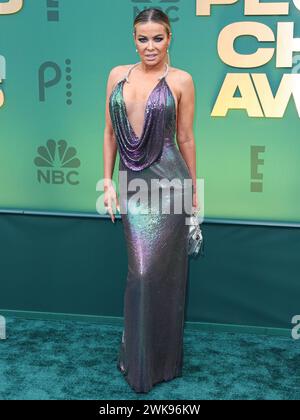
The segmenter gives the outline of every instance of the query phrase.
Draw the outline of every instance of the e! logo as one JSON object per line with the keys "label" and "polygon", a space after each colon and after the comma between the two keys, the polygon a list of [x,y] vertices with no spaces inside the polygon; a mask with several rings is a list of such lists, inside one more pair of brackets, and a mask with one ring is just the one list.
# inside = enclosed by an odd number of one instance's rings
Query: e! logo
{"label": "e! logo", "polygon": [[258,146],[250,146],[251,164],[250,162],[251,170],[251,178],[250,191],[253,192],[262,192],[263,190],[263,173],[262,173],[258,171],[259,167],[263,165],[264,163],[264,159],[260,158],[259,159],[259,154],[265,152],[265,146],[262,145]]}

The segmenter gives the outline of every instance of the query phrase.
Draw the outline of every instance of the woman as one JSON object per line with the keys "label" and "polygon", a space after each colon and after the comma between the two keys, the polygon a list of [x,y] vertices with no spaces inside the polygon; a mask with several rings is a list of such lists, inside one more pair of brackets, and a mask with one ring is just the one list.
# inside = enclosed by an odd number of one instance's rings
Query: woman
{"label": "woman", "polygon": [[[150,8],[141,12],[134,21],[134,40],[141,60],[133,65],[117,66],[111,70],[107,85],[106,120],[104,143],[104,169],[105,187],[104,202],[114,223],[113,204],[121,211],[128,254],[128,272],[124,303],[124,326],[117,365],[127,381],[136,392],[148,392],[156,384],[182,375],[183,355],[183,328],[188,261],[187,244],[188,225],[186,224],[187,216],[197,204],[195,143],[193,133],[194,101],[194,87],[192,77],[186,72],[169,66],[167,53],[171,38],[170,22],[167,15],[158,9]],[[120,202],[111,182],[117,149],[120,154],[119,170]],[[131,181],[140,184],[139,199],[135,202],[137,194],[129,185]],[[174,209],[182,200],[184,209],[180,212]],[[172,180],[180,181],[173,188],[169,188]],[[175,143],[176,128],[179,151]],[[164,198],[156,199],[161,191]],[[153,181],[162,181],[159,186]]]}

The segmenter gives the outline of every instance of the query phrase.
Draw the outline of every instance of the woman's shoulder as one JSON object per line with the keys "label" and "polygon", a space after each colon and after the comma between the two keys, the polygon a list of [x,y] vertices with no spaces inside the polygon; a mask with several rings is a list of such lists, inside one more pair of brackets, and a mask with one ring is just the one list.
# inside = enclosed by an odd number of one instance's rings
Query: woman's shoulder
{"label": "woman's shoulder", "polygon": [[178,68],[172,67],[170,65],[169,70],[171,84],[173,87],[174,91],[179,99],[178,98],[179,101],[184,92],[188,92],[194,89],[194,83],[193,79],[191,75],[188,71]]}
{"label": "woman's shoulder", "polygon": [[120,78],[125,77],[126,74],[128,70],[133,64],[129,64],[127,65],[118,65],[112,68],[110,72],[110,75],[114,78]]}
{"label": "woman's shoulder", "polygon": [[126,74],[130,65],[117,65],[111,69],[108,78],[108,84],[110,87],[110,92],[116,87],[117,83],[126,77]]}
{"label": "woman's shoulder", "polygon": [[182,82],[187,81],[192,79],[192,77],[190,73],[185,70],[182,69],[169,66],[169,71],[172,75],[174,79],[174,81]]}

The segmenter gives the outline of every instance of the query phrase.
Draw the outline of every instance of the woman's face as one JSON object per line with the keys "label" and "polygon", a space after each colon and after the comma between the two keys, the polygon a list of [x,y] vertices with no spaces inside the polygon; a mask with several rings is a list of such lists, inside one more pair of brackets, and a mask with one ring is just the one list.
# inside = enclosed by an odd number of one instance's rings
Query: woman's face
{"label": "woman's face", "polygon": [[137,49],[142,61],[147,65],[156,64],[162,60],[166,61],[165,60],[170,41],[170,37],[167,36],[166,30],[164,25],[158,23],[150,22],[145,23],[138,23],[135,28],[136,29],[135,41]]}

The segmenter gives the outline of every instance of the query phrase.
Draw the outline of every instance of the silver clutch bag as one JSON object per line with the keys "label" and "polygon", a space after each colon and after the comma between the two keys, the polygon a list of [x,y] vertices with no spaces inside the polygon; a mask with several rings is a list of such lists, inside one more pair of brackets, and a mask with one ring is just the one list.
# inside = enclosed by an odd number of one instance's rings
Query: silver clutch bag
{"label": "silver clutch bag", "polygon": [[200,226],[200,223],[199,218],[196,212],[194,211],[189,217],[188,241],[188,255],[195,256],[199,255],[204,255],[204,241],[202,233]]}

